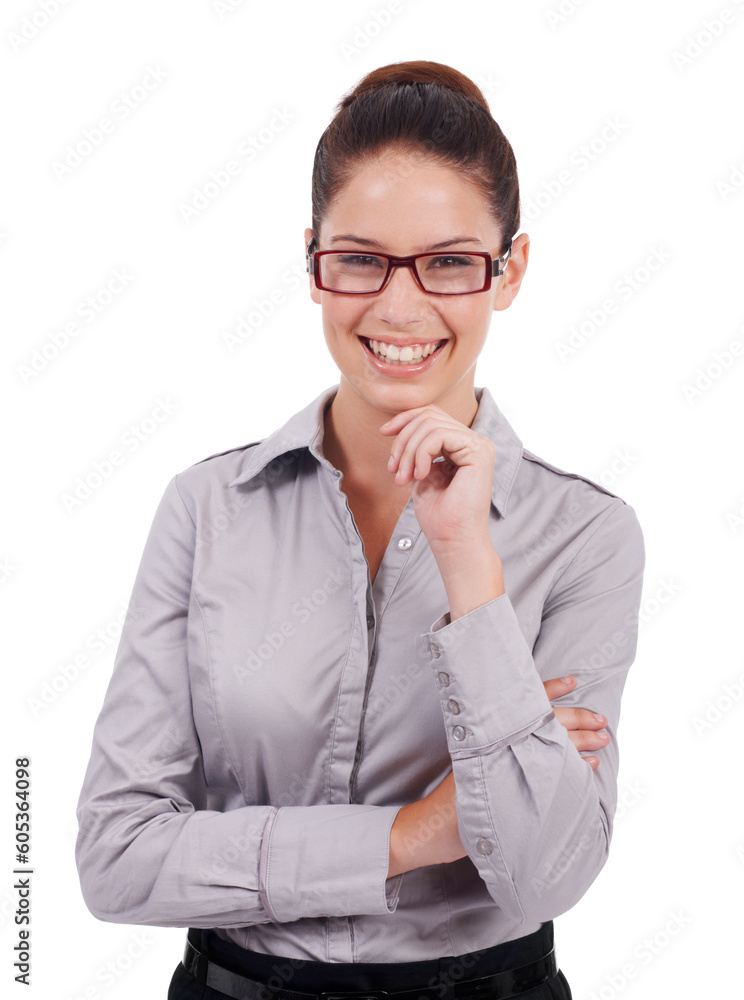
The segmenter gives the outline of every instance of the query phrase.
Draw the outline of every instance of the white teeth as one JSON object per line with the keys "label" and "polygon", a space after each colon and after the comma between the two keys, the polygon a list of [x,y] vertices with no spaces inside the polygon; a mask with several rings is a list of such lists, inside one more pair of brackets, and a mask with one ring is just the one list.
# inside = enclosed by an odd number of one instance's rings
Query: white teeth
{"label": "white teeth", "polygon": [[407,364],[419,362],[431,354],[438,346],[440,342],[436,341],[424,344],[408,345],[401,348],[393,344],[388,344],[382,341],[368,340],[367,342],[376,357],[389,363],[400,364]]}

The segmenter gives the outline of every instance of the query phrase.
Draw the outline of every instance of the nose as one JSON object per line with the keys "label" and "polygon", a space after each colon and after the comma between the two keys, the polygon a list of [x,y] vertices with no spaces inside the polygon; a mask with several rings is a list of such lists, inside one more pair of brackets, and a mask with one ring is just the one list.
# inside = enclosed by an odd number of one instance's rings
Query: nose
{"label": "nose", "polygon": [[428,294],[419,286],[411,266],[397,266],[392,268],[386,286],[373,298],[371,307],[378,321],[397,331],[403,331],[412,326],[425,321],[431,310]]}

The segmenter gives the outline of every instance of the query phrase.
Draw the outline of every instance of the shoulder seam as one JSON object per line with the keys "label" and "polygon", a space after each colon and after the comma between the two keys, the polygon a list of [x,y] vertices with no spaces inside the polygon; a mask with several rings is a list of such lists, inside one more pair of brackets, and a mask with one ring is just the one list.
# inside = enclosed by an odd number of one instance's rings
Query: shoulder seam
{"label": "shoulder seam", "polygon": [[184,470],[182,472],[195,467],[196,465],[201,464],[212,459],[250,448],[262,443],[264,439],[259,439],[254,441],[227,449],[220,452],[213,453],[196,462],[189,466]]}
{"label": "shoulder seam", "polygon": [[562,476],[585,482],[604,494],[615,498],[626,504],[628,503],[623,498],[609,490],[601,484],[589,478],[578,473],[570,472],[553,465],[541,457],[524,449],[523,450],[523,457],[527,460],[540,465],[547,470]]}

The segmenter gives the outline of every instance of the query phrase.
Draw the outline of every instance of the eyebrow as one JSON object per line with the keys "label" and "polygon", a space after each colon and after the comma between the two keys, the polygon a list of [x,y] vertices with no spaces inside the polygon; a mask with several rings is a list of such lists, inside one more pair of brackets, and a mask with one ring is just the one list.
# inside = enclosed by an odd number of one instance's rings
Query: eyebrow
{"label": "eyebrow", "polygon": [[[466,235],[462,235],[430,245],[427,247],[422,247],[416,252],[433,252],[453,245],[467,242],[476,243],[483,245],[481,241],[475,237]],[[367,247],[379,248],[382,246],[378,241],[357,236],[353,234],[342,234],[330,238],[329,243],[343,242],[344,241],[354,242]]]}

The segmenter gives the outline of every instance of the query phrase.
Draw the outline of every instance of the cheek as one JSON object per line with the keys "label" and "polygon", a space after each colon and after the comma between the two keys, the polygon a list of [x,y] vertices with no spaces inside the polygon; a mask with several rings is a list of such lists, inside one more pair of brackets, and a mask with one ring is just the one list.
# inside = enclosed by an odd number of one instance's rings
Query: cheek
{"label": "cheek", "polygon": [[491,314],[489,309],[483,303],[468,301],[461,301],[457,306],[442,312],[443,319],[449,328],[460,338],[472,339],[476,341],[487,332]]}
{"label": "cheek", "polygon": [[359,325],[365,308],[361,303],[355,302],[351,296],[346,296],[323,306],[323,315],[324,327],[329,334],[342,334],[353,330]]}

